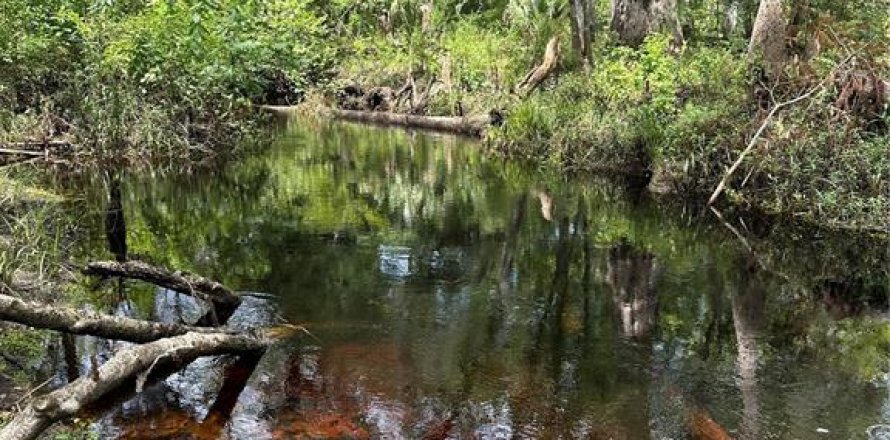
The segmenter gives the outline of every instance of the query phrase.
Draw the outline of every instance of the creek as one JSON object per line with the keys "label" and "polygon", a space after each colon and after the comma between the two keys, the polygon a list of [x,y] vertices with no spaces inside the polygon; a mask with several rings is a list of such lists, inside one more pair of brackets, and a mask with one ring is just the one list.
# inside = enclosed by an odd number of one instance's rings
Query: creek
{"label": "creek", "polygon": [[[202,274],[243,292],[261,292],[272,297],[248,297],[231,322],[243,328],[291,323],[307,329],[274,346],[258,363],[204,359],[98,417],[92,428],[102,437],[131,439],[446,438],[683,439],[702,429],[719,429],[738,439],[864,439],[870,426],[890,423],[890,393],[887,386],[889,273],[887,244],[751,219],[661,203],[629,185],[582,177],[569,178],[485,155],[471,140],[338,123],[294,121],[279,130],[270,149],[214,169],[185,174],[138,172],[97,174],[63,184],[80,194],[72,210],[87,231],[75,252],[86,260],[120,254]],[[192,319],[202,313],[192,300],[135,281],[119,282],[116,313],[172,321]],[[78,337],[82,371],[88,371],[91,357],[107,358],[111,344]]]}

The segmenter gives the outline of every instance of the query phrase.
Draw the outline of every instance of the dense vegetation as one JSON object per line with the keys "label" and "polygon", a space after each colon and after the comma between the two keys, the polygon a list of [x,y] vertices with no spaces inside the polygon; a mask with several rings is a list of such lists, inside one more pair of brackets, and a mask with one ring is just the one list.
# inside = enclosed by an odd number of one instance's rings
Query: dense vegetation
{"label": "dense vegetation", "polygon": [[[261,289],[293,276],[298,291],[348,290],[347,315],[386,315],[384,273],[372,270],[394,242],[418,251],[421,271],[432,278],[476,274],[473,325],[482,325],[490,293],[505,285],[511,264],[528,279],[529,316],[553,320],[553,329],[580,330],[576,318],[588,307],[589,255],[596,254],[601,276],[624,261],[642,262],[642,280],[656,272],[653,261],[682,276],[663,282],[658,331],[680,353],[716,353],[724,366],[735,365],[731,325],[741,314],[717,292],[734,300],[752,294],[769,330],[784,337],[769,341],[765,366],[815,357],[859,382],[887,378],[890,337],[885,317],[888,282],[886,243],[863,250],[857,233],[829,233],[811,241],[812,231],[739,222],[745,235],[728,223],[681,216],[669,205],[640,203],[636,192],[608,185],[572,186],[552,170],[644,177],[653,191],[680,195],[672,200],[705,200],[726,177],[722,201],[837,228],[890,233],[890,52],[890,4],[883,0],[197,0],[0,0],[0,291],[53,303],[84,304],[107,309],[116,302],[112,287],[90,285],[73,267],[104,252],[113,207],[130,225],[124,235],[133,257],[205,274],[242,289]],[[244,152],[245,147],[266,143],[263,104],[293,105],[314,113],[343,104],[348,90],[373,91],[384,100],[372,109],[449,116],[496,114],[504,118],[484,133],[485,151],[548,168],[544,173],[486,157],[457,139],[429,146],[430,138],[382,131],[392,142],[382,142],[361,128],[310,126],[288,132],[306,147],[294,163],[293,150],[275,147],[207,171],[211,175],[129,176],[119,170],[79,167],[117,161],[125,165],[159,164],[181,172],[203,159]],[[0,392],[8,375],[28,384],[57,335],[0,323]],[[29,158],[74,165],[75,173],[30,173],[10,164]],[[471,266],[431,266],[447,250],[470,248],[478,240]],[[557,47],[554,66],[534,88],[522,87],[549,47]],[[157,291],[145,286],[127,289],[139,311],[152,311]],[[543,292],[555,292],[558,278],[566,287],[565,302],[556,313],[535,298]],[[319,310],[344,311],[321,296],[296,298]],[[593,295],[597,307],[612,313],[613,293]],[[689,294],[681,278],[716,286]],[[138,183],[121,207],[121,181]],[[615,332],[614,321],[602,320],[600,331]],[[304,281],[294,266],[318,276]],[[719,338],[700,330],[720,328]],[[820,405],[837,404],[828,393]]]}
{"label": "dense vegetation", "polygon": [[40,2],[5,0],[0,5],[0,131],[6,140],[36,139],[61,136],[74,142],[79,152],[140,157],[178,157],[233,147],[232,141],[250,132],[251,102],[263,100],[264,94],[277,87],[291,87],[278,93],[295,100],[300,90],[320,80],[332,58],[322,37],[325,32],[322,19],[309,10],[306,1],[81,1],[55,0]]}
{"label": "dense vegetation", "polygon": [[[882,0],[842,2],[796,0],[779,7],[781,60],[765,60],[756,50],[759,1],[660,0],[656,2],[559,0],[336,1],[288,0],[260,1],[204,0],[53,0],[42,2],[4,0],[0,5],[0,140],[11,142],[62,139],[73,144],[76,152],[94,157],[193,158],[235,148],[254,133],[258,116],[251,103],[292,104],[311,96],[330,96],[344,84],[397,89],[409,79],[428,95],[426,105],[411,110],[423,114],[448,115],[503,110],[508,117],[505,126],[489,132],[489,145],[504,154],[581,170],[650,173],[658,190],[705,193],[712,190],[775,105],[811,91],[806,100],[777,114],[755,148],[729,182],[729,196],[738,203],[845,227],[884,229],[890,204],[887,114],[883,102],[866,109],[860,101],[843,104],[839,98],[862,78],[888,79],[890,17]],[[555,35],[563,44],[557,72],[537,91],[524,98],[512,92]],[[852,101],[881,98],[879,93]]]}

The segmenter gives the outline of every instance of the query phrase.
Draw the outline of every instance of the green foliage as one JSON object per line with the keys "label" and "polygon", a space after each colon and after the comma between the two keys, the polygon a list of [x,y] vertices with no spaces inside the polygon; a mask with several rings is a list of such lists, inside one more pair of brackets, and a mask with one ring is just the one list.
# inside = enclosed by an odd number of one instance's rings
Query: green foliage
{"label": "green foliage", "polygon": [[326,78],[334,52],[322,41],[328,32],[323,19],[310,9],[310,2],[301,0],[237,1],[89,2],[59,0],[39,3],[11,0],[3,3],[0,49],[6,49],[0,63],[0,104],[19,113],[47,107],[75,127],[71,133],[80,147],[93,147],[104,154],[123,153],[130,155],[181,155],[194,145],[204,151],[220,148],[243,134],[251,118],[250,103],[277,99],[274,93],[286,93],[289,100],[298,99],[305,90]]}
{"label": "green foliage", "polygon": [[594,59],[599,60],[590,74],[573,74],[564,76],[547,93],[537,93],[511,110],[507,125],[494,135],[494,142],[522,156],[530,158],[550,156],[563,165],[589,169],[624,170],[649,167],[652,160],[688,168],[724,145],[724,138],[744,124],[744,114],[738,110],[744,106],[744,63],[727,49],[688,49],[677,56],[670,52],[668,36],[656,35],[651,37],[638,49],[623,47],[598,46]]}

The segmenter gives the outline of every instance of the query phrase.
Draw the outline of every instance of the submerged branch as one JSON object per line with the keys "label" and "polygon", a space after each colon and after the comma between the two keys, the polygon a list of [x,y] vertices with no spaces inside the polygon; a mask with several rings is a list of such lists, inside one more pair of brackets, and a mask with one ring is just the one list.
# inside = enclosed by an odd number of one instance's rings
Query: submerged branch
{"label": "submerged branch", "polygon": [[241,303],[241,298],[232,290],[222,284],[201,276],[180,272],[175,272],[140,261],[130,261],[124,262],[105,261],[89,263],[83,272],[88,275],[108,277],[122,277],[142,280],[153,284],[207,301],[212,304],[212,309],[195,324],[198,326],[209,326],[226,323],[233,313]]}
{"label": "submerged branch", "polygon": [[180,367],[199,357],[226,354],[241,354],[263,352],[269,343],[257,337],[225,334],[188,333],[183,335],[129,348],[118,353],[98,369],[95,375],[83,377],[53,392],[33,400],[0,431],[0,440],[29,440],[38,438],[40,434],[57,422],[77,415],[82,409],[100,400],[129,382],[137,380],[139,375],[144,374],[162,362],[166,366]]}

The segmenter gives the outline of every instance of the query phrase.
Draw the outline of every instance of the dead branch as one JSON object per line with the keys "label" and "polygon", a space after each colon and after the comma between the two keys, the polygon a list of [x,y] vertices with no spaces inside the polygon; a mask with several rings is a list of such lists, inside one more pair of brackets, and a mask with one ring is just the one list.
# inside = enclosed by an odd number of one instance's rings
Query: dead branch
{"label": "dead branch", "polygon": [[[431,98],[434,94],[434,87],[438,80],[434,78],[431,78],[425,90],[419,94],[412,93],[412,98],[411,107],[409,111],[411,114],[418,115],[425,113],[429,105]],[[416,90],[416,86],[415,88],[412,90]]]}
{"label": "dead branch", "polygon": [[557,37],[553,37],[548,42],[542,62],[528,73],[523,81],[518,84],[516,89],[519,94],[526,96],[532,92],[555,71],[558,65],[560,53],[560,45]]}
{"label": "dead branch", "polygon": [[11,296],[0,294],[0,320],[14,322],[31,327],[54,330],[77,335],[90,335],[110,339],[141,343],[154,341],[162,338],[182,335],[189,332],[220,333],[219,329],[199,328],[169,323],[160,323],[96,313],[72,308],[51,306],[36,302],[27,301]]}
{"label": "dead branch", "polygon": [[0,440],[34,440],[43,432],[57,422],[78,415],[84,408],[101,400],[127,383],[132,383],[141,374],[162,362],[165,367],[176,367],[184,365],[196,358],[205,356],[262,352],[268,346],[268,341],[257,337],[226,334],[187,333],[182,335],[128,348],[119,352],[97,370],[95,377],[85,376],[53,392],[33,400],[0,431]]}
{"label": "dead branch", "polygon": [[755,133],[747,146],[742,152],[737,159],[727,171],[715,189],[708,201],[708,205],[713,205],[724,190],[729,180],[741,165],[746,157],[757,145],[760,138],[770,125],[776,114],[781,110],[809,98],[817,91],[821,89],[827,80],[827,78],[805,93],[793,99],[781,103],[775,104],[764,120],[759,128]]}
{"label": "dead branch", "polygon": [[153,284],[207,301],[212,305],[211,310],[194,325],[201,326],[210,326],[220,324],[225,324],[241,303],[241,298],[233,291],[222,284],[200,276],[181,272],[175,272],[140,261],[115,262],[111,261],[89,263],[83,272],[88,275],[107,277],[122,277],[142,280]]}

